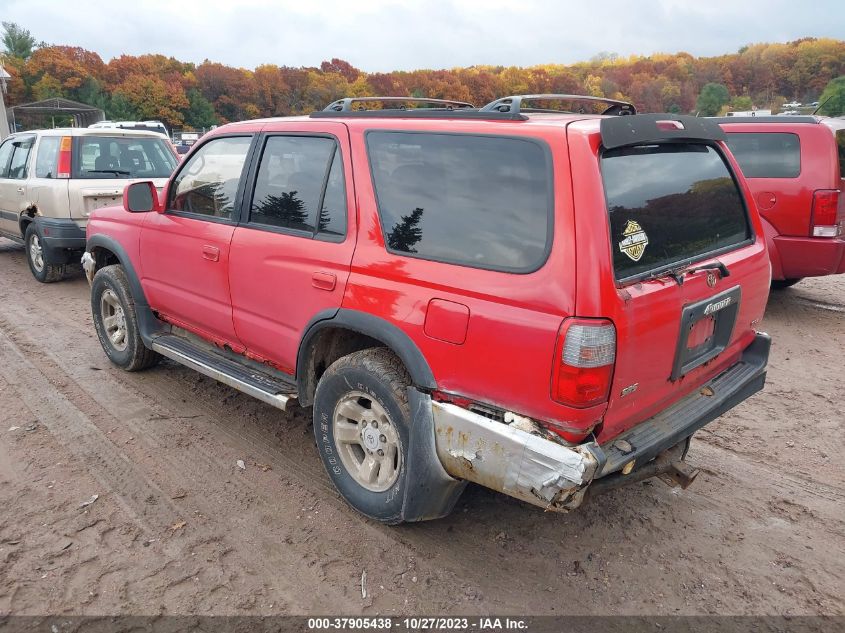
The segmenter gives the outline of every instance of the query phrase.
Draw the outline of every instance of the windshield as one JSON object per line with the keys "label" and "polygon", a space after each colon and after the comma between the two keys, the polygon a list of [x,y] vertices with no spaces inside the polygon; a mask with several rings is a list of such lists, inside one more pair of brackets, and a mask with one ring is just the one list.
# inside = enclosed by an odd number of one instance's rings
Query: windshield
{"label": "windshield", "polygon": [[642,276],[728,249],[745,242],[751,235],[746,212],[740,192],[725,161],[715,148],[700,144],[667,144],[616,149],[604,152],[601,164],[610,223],[614,265],[617,279],[624,280]]}
{"label": "windshield", "polygon": [[165,139],[153,138],[94,136],[76,137],[74,145],[73,177],[87,179],[122,178],[169,178],[176,166],[176,160]]}

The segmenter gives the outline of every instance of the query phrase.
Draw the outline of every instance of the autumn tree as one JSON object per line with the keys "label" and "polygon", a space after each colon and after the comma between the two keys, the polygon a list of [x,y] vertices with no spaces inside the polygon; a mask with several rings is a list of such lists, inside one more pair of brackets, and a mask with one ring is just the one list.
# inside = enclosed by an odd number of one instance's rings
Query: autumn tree
{"label": "autumn tree", "polygon": [[819,114],[831,116],[840,116],[845,115],[845,75],[835,78],[828,83],[819,99],[820,106],[819,109]]}

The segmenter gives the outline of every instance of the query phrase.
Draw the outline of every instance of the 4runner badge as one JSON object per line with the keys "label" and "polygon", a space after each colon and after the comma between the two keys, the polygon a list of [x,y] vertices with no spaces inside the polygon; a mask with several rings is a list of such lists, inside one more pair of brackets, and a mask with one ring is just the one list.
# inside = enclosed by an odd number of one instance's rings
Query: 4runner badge
{"label": "4runner badge", "polygon": [[636,262],[640,260],[649,241],[647,235],[638,223],[632,220],[629,220],[623,232],[624,239],[619,244],[620,251],[626,254],[632,260]]}

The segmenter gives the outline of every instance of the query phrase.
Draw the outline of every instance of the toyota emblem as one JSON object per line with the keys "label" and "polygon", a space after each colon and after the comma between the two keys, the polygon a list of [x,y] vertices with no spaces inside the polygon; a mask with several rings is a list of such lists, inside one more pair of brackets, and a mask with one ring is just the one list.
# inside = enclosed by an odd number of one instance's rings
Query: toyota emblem
{"label": "toyota emblem", "polygon": [[711,272],[708,272],[706,281],[708,286],[708,287],[713,288],[716,286],[716,277],[715,273]]}

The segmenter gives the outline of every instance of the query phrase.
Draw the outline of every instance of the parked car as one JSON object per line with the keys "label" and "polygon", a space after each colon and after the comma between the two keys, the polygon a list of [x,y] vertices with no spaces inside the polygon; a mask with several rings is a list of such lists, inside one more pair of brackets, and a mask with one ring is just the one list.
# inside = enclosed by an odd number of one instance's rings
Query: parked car
{"label": "parked car", "polygon": [[157,133],[110,129],[71,128],[29,131],[10,135],[0,145],[0,236],[25,243],[28,265],[38,282],[53,282],[62,278],[69,263],[77,264],[85,246],[85,226],[93,209],[119,203],[126,183],[134,179],[153,179],[157,187],[163,186],[177,164],[176,158],[168,142]]}
{"label": "parked car", "polygon": [[724,118],[717,120],[728,134],[728,145],[736,158],[747,180],[763,219],[764,232],[772,264],[772,285],[777,288],[789,287],[806,277],[845,273],[845,198],[841,194],[845,172],[845,122],[820,117],[802,116],[786,120],[776,117],[737,120]]}
{"label": "parked car", "polygon": [[167,128],[162,122],[157,120],[137,121],[113,121],[105,120],[90,125],[88,129],[119,129],[155,132],[164,136],[170,138]]}
{"label": "parked car", "polygon": [[99,209],[90,218],[84,266],[92,285],[91,306],[97,334],[110,361],[128,371],[144,369],[165,356],[282,409],[294,401],[313,409],[314,433],[320,457],[339,492],[360,512],[389,524],[440,517],[448,513],[468,480],[553,511],[576,508],[588,493],[659,475],[686,486],[697,473],[683,462],[692,434],[764,386],[770,338],[756,331],[768,298],[769,266],[759,215],[717,123],[670,114],[636,115],[631,105],[602,99],[608,117],[527,108],[533,96],[514,96],[477,109],[461,103],[434,102],[434,108],[357,110],[377,98],[346,99],[310,116],[228,124],[205,136],[178,168],[159,198],[152,182],[127,186],[122,205]]}

